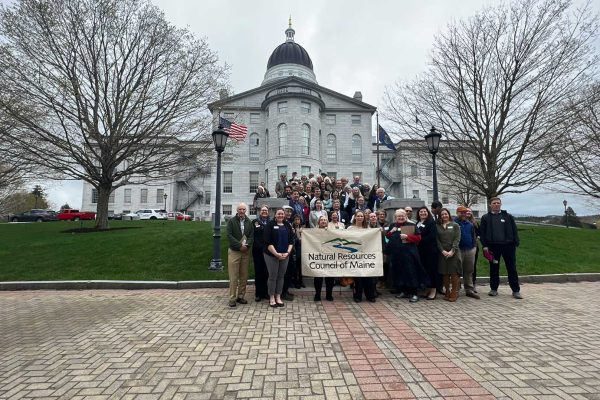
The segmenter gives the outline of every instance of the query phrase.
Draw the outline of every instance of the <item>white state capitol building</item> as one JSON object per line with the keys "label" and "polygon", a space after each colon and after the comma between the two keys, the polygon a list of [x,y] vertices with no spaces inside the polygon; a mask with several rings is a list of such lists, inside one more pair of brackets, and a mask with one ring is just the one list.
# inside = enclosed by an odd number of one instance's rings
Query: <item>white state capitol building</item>
{"label": "white state capitol building", "polygon": [[[243,201],[251,205],[258,184],[264,181],[272,197],[276,195],[274,188],[280,174],[285,173],[289,178],[293,172],[303,175],[325,173],[335,178],[361,176],[361,181],[371,184],[376,183],[376,147],[374,143],[372,119],[377,107],[363,102],[361,92],[357,91],[350,97],[319,85],[308,52],[294,40],[295,32],[290,25],[285,32],[286,40],[274,49],[269,58],[263,81],[259,87],[231,96],[224,92],[219,100],[209,105],[216,125],[220,115],[233,122],[247,126],[248,134],[243,142],[228,141],[222,160],[222,216],[235,214],[236,204]],[[214,212],[216,152],[211,151],[213,168],[200,169],[188,175],[139,185],[126,185],[115,190],[109,199],[109,213],[127,213],[142,209],[163,209],[186,212],[201,220],[209,220]],[[427,171],[416,164],[412,165],[400,141],[396,153],[381,145],[381,184],[393,197],[423,200],[428,206],[432,200],[432,194]],[[82,210],[95,210],[97,200],[92,186],[84,182]],[[414,152],[414,143],[410,147],[415,158],[429,157],[424,140],[421,151]],[[451,208],[457,205],[440,190],[440,199]],[[476,213],[484,207],[475,205]]]}

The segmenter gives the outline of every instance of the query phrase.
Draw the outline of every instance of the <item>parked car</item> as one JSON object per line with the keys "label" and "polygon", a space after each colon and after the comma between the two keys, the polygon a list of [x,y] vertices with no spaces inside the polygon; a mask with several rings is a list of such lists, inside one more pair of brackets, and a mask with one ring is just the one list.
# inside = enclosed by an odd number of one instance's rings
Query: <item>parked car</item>
{"label": "parked car", "polygon": [[113,214],[109,214],[108,217],[109,220],[121,220],[123,219],[123,215],[119,213],[111,213]]}
{"label": "parked car", "polygon": [[180,212],[176,212],[175,215],[175,219],[181,221],[192,221],[193,219],[191,215],[188,215]]}
{"label": "parked car", "polygon": [[162,212],[161,210],[151,209],[142,209],[132,213],[126,214],[123,219],[129,219],[134,220],[132,219],[149,220],[159,220],[157,219],[166,220],[167,218],[167,213]]}
{"label": "parked car", "polygon": [[10,216],[10,222],[35,222],[56,221],[58,220],[56,212],[51,210],[33,209],[32,210]]}
{"label": "parked car", "polygon": [[87,220],[93,220],[97,217],[95,212],[81,212],[75,209],[64,209],[57,215],[59,220],[68,220],[72,221]]}

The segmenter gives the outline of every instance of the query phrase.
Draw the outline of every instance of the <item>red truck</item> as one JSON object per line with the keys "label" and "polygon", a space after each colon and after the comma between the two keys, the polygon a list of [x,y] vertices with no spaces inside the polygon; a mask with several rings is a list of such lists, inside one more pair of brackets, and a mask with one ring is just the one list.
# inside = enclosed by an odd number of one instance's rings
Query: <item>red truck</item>
{"label": "red truck", "polygon": [[75,209],[63,209],[58,215],[58,220],[68,220],[72,221],[87,220],[94,220],[96,217],[96,213],[92,212],[81,212]]}

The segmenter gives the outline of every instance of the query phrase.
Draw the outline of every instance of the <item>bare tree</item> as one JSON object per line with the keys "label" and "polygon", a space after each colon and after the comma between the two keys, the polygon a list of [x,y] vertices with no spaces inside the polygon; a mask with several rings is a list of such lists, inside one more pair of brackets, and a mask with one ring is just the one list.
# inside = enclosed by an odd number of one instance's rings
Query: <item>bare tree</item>
{"label": "bare tree", "polygon": [[598,36],[598,18],[590,13],[589,6],[575,11],[569,0],[518,0],[507,6],[484,10],[468,20],[451,24],[436,37],[429,67],[422,77],[409,84],[397,83],[387,89],[385,96],[386,109],[384,115],[398,126],[396,130],[412,138],[421,138],[432,125],[443,133],[443,140],[461,142],[461,151],[443,153],[440,158],[442,169],[451,170],[453,174],[444,176],[447,184],[460,186],[466,182],[475,192],[488,198],[505,193],[520,193],[535,188],[546,181],[551,170],[544,159],[550,154],[550,143],[560,132],[560,117],[557,113],[558,106],[573,92],[588,84],[597,67],[597,58],[593,53],[593,42]]}
{"label": "bare tree", "polygon": [[553,143],[553,157],[549,159],[558,176],[564,178],[569,184],[561,186],[564,192],[588,196],[596,200],[600,200],[600,83],[596,82],[581,94],[569,101],[562,111],[563,118],[561,122],[563,126],[561,138]]}
{"label": "bare tree", "polygon": [[178,29],[167,22],[162,12],[146,0],[18,0],[12,6],[0,8],[0,79],[8,91],[0,95],[0,107],[18,126],[7,135],[12,147],[19,150],[25,159],[42,165],[69,178],[87,181],[98,191],[97,228],[108,228],[108,200],[112,190],[133,180],[137,182],[171,174],[182,166],[182,143],[185,143],[185,159],[198,160],[189,153],[197,155],[207,150],[197,140],[197,146],[190,146],[188,140],[200,139],[197,132],[209,133],[210,115],[205,111],[208,103],[216,99],[227,78],[226,67],[221,66],[205,40],[196,38],[186,29]]}

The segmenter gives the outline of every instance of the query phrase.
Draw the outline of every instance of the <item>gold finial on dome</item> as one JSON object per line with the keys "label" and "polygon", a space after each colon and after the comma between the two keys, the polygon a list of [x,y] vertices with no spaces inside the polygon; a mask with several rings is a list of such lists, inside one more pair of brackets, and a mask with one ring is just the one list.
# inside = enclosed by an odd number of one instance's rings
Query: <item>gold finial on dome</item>
{"label": "gold finial on dome", "polygon": [[294,36],[295,32],[293,28],[292,27],[291,15],[290,13],[289,20],[289,26],[286,30],[285,32],[286,36],[286,42],[294,42]]}

